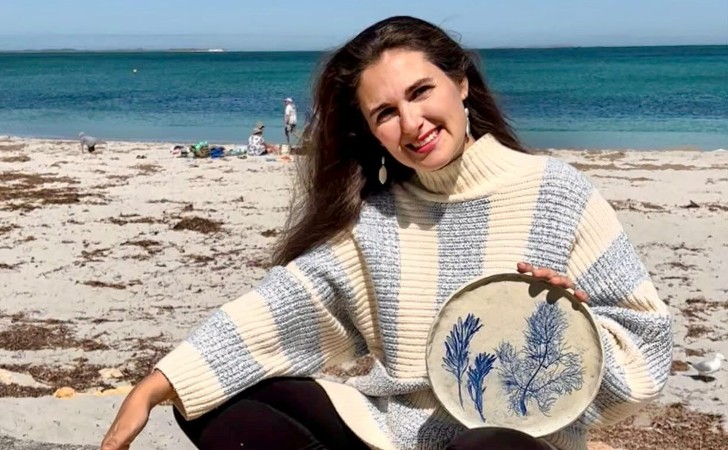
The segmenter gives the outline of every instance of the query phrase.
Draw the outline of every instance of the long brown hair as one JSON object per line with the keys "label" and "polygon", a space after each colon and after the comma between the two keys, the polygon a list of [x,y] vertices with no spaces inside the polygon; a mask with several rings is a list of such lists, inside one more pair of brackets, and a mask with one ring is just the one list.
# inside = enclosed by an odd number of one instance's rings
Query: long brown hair
{"label": "long brown hair", "polygon": [[[414,171],[392,159],[370,131],[358,105],[356,93],[361,73],[369,66],[376,62],[387,49],[404,49],[422,52],[428,60],[448,75],[454,82],[459,83],[467,76],[470,92],[464,106],[469,108],[470,129],[475,140],[489,132],[505,146],[520,151],[524,149],[498,108],[480,72],[477,55],[466,51],[440,28],[425,21],[412,17],[398,16],[383,20],[367,28],[332,54],[325,63],[316,83],[313,98],[313,118],[304,131],[302,139],[304,157],[300,158],[299,181],[286,227],[273,256],[274,264],[286,264],[308,250],[326,241],[354,225],[360,213],[362,202],[371,194],[385,189],[412,176]],[[377,180],[382,157],[386,159],[388,181],[384,186]]]}

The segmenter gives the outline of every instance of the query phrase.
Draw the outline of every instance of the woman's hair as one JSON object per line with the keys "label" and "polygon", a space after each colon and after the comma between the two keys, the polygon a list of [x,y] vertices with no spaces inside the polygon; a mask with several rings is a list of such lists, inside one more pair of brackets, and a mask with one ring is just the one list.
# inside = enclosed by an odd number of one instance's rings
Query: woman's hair
{"label": "woman's hair", "polygon": [[[299,158],[299,184],[294,194],[290,215],[273,257],[275,264],[286,264],[309,249],[319,245],[354,225],[359,215],[363,201],[370,195],[411,177],[414,171],[393,159],[372,134],[358,104],[357,90],[362,72],[377,61],[384,52],[391,49],[403,49],[422,52],[428,60],[459,84],[464,78],[468,78],[468,97],[463,104],[469,108],[470,131],[475,140],[488,133],[506,146],[519,151],[525,151],[499,110],[479,70],[477,55],[466,51],[440,28],[425,21],[410,17],[398,16],[383,20],[369,27],[330,55],[314,86],[312,121],[306,126],[302,137],[304,157]],[[377,178],[383,156],[386,160],[388,182],[383,186]]]}

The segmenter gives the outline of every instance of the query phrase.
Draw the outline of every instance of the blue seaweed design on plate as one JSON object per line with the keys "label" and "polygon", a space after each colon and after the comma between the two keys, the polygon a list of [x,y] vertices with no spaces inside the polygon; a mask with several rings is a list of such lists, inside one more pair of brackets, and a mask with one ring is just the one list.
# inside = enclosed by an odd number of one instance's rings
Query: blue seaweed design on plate
{"label": "blue seaweed design on plate", "polygon": [[485,353],[479,353],[475,359],[473,367],[469,367],[467,373],[468,380],[467,385],[469,395],[482,421],[485,422],[486,420],[483,414],[483,396],[485,392],[485,388],[483,385],[485,378],[490,372],[496,359],[496,355]]}
{"label": "blue seaweed design on plate", "polygon": [[460,316],[445,340],[445,355],[443,359],[443,369],[452,374],[456,379],[458,386],[458,394],[461,407],[463,407],[462,387],[463,377],[467,374],[467,388],[471,399],[482,420],[485,422],[483,411],[483,395],[485,391],[483,385],[485,378],[492,369],[497,356],[486,353],[480,353],[476,356],[474,366],[470,366],[470,344],[474,336],[482,327],[480,319],[469,313],[464,320]]}
{"label": "blue seaweed design on plate", "polygon": [[554,304],[540,302],[534,312],[527,320],[527,328],[524,333],[526,340],[526,346],[518,352],[511,343],[501,342],[495,353],[500,361],[498,370],[503,388],[509,399],[508,407],[515,414],[522,416],[527,414],[530,400],[534,400],[542,414],[547,414],[558,398],[581,388],[583,383],[582,359],[578,354],[571,352],[564,342],[564,335],[567,325],[564,312]]}

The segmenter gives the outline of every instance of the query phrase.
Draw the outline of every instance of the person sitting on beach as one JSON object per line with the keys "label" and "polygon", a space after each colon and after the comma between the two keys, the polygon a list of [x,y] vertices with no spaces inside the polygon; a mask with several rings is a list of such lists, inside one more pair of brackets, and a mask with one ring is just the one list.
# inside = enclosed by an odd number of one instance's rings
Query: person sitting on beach
{"label": "person sitting on beach", "polygon": [[284,100],[285,104],[284,117],[284,130],[287,144],[291,145],[290,144],[290,139],[289,134],[294,134],[295,136],[295,131],[297,123],[297,119],[296,108],[292,98],[289,97]]}
{"label": "person sitting on beach", "polygon": [[265,141],[263,137],[264,125],[262,122],[257,122],[255,127],[253,128],[252,133],[249,137],[248,140],[247,154],[253,156],[259,156],[267,154],[267,149]]}
{"label": "person sitting on beach", "polygon": [[[313,99],[315,119],[302,159],[300,192],[274,256],[275,265],[256,289],[221,306],[184,341],[156,364],[155,369],[128,394],[103,441],[102,450],[124,449],[143,428],[153,407],[169,399],[175,404],[174,417],[190,440],[200,449],[477,449],[585,449],[588,428],[613,424],[636,412],[659,394],[671,369],[671,318],[610,205],[580,171],[554,157],[528,153],[502,115],[481,74],[477,59],[437,26],[412,17],[392,17],[370,26],[329,56],[317,83]],[[555,286],[571,289],[580,301],[589,301],[604,349],[604,377],[594,401],[578,419],[560,431],[538,439],[508,428],[468,428],[449,415],[431,390],[425,356],[429,330],[443,301],[465,283],[486,275],[505,272],[530,274]],[[372,364],[368,371],[338,382],[322,378],[322,369],[367,355]]]}
{"label": "person sitting on beach", "polygon": [[79,137],[82,153],[86,149],[90,153],[94,152],[95,148],[99,141],[94,137],[87,135],[83,132],[79,132]]}

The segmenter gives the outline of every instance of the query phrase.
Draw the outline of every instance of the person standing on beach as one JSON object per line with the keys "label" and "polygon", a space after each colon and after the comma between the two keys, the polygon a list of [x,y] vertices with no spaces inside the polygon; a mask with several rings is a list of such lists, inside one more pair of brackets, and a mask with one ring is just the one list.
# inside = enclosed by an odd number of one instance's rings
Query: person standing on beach
{"label": "person standing on beach", "polygon": [[[589,428],[613,424],[631,415],[659,395],[670,371],[672,348],[671,317],[609,203],[578,170],[554,157],[528,153],[501,113],[480,72],[479,61],[439,27],[413,17],[392,17],[370,26],[332,54],[320,73],[313,99],[315,121],[307,127],[299,193],[274,256],[274,266],[258,287],[219,308],[128,394],[102,442],[102,450],[125,450],[142,430],[154,406],[171,399],[177,423],[197,448],[222,450],[299,449],[461,450],[474,449],[569,450],[584,449]],[[561,430],[539,439],[509,428],[468,428],[450,415],[432,392],[426,360],[428,332],[443,302],[462,285],[488,274],[527,273],[554,286],[573,290],[577,300],[588,301],[604,348],[604,377],[593,402],[580,417]],[[365,355],[373,362],[369,371],[338,382],[324,379],[320,372],[326,367],[355,361]]]}
{"label": "person standing on beach", "polygon": [[286,141],[290,146],[290,139],[289,134],[295,134],[296,124],[297,126],[297,120],[296,107],[294,103],[292,98],[289,97],[284,100],[285,105],[284,114],[284,125]]}
{"label": "person standing on beach", "polygon": [[79,137],[82,153],[86,149],[90,153],[94,152],[95,148],[99,141],[94,137],[86,135],[83,131],[79,133]]}

